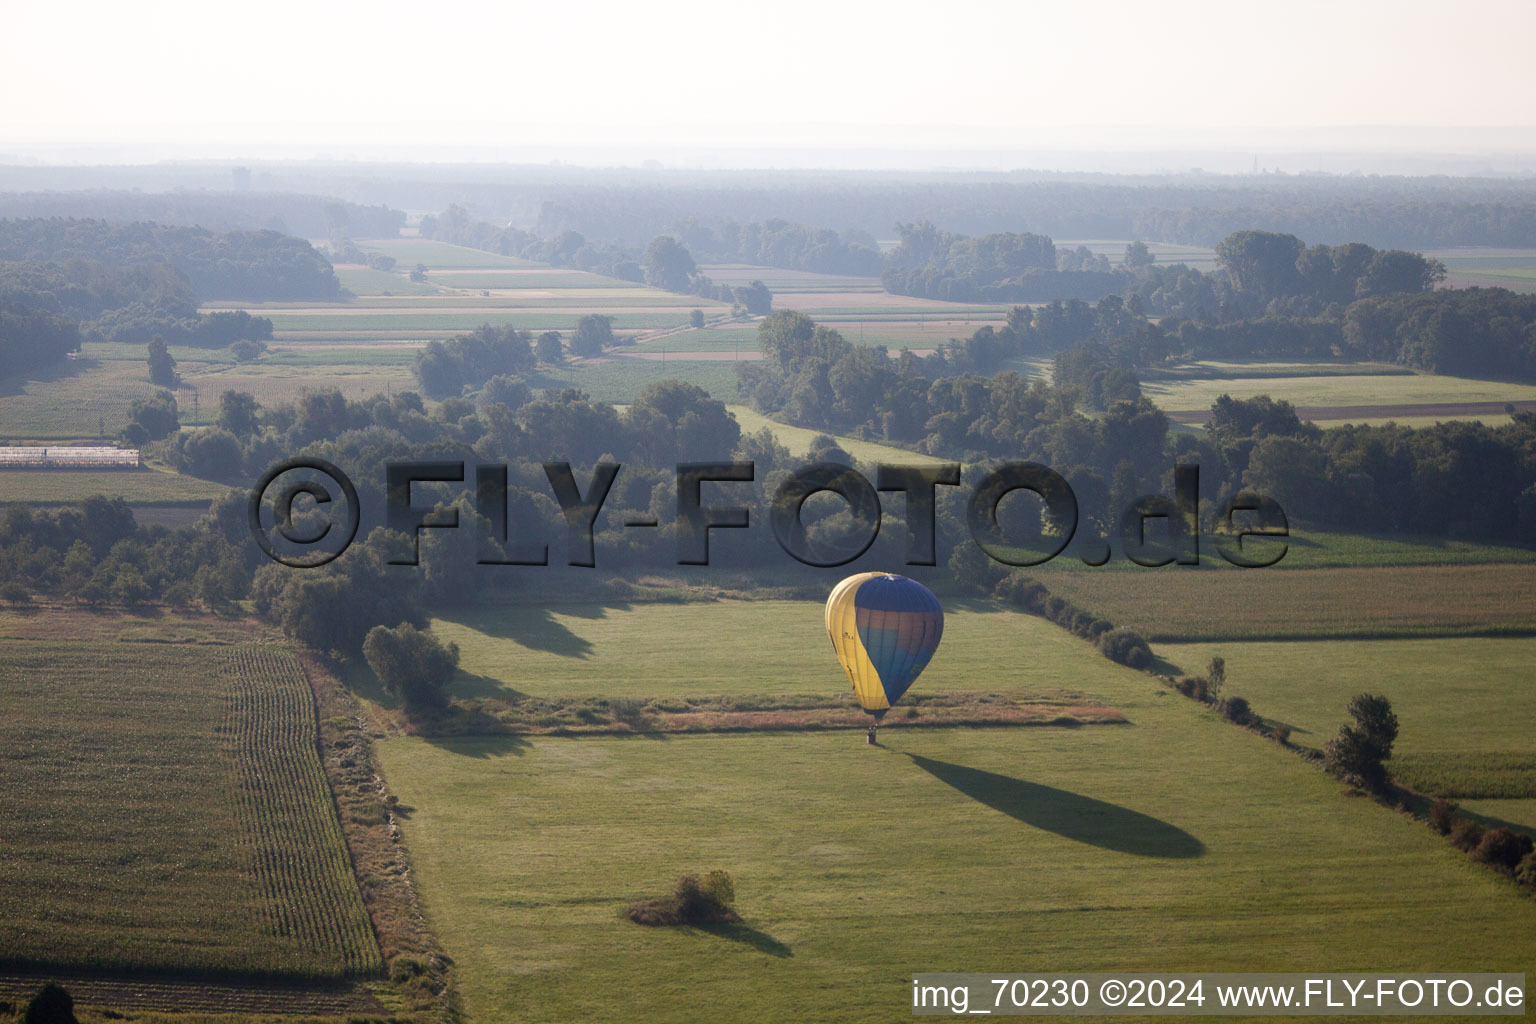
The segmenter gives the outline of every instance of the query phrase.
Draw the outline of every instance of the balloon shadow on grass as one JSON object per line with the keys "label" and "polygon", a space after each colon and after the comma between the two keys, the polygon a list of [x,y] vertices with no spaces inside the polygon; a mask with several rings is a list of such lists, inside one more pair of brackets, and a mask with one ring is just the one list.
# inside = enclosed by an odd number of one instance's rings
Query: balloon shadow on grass
{"label": "balloon shadow on grass", "polygon": [[1171,824],[1130,809],[1074,793],[986,771],[907,754],[920,768],[972,799],[1028,825],[1089,845],[1139,856],[1182,859],[1202,856],[1207,849],[1196,837]]}

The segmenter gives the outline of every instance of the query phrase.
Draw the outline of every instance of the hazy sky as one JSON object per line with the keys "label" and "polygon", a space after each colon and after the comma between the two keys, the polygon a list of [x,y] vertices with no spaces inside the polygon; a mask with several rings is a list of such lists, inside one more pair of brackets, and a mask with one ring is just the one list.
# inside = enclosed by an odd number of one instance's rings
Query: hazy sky
{"label": "hazy sky", "polygon": [[324,148],[362,143],[429,144],[512,141],[595,143],[641,139],[682,145],[927,144],[1006,139],[1063,144],[1115,137],[1158,139],[1148,127],[1168,128],[1173,141],[1195,141],[1214,129],[1365,125],[1536,125],[1536,3],[1531,0],[1416,0],[1051,2],[777,0],[772,3],[577,0],[485,3],[172,0],[4,0],[0,44],[0,147],[53,142],[288,142]]}

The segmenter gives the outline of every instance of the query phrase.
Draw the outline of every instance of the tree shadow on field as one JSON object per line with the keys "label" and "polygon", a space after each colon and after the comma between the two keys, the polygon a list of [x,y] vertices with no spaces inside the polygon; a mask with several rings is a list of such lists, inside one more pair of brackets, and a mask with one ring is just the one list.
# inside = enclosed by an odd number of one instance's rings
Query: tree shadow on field
{"label": "tree shadow on field", "polygon": [[[525,648],[571,658],[586,659],[593,653],[593,645],[554,618],[549,608],[527,605],[508,605],[491,608],[476,609],[455,617],[454,621],[492,637],[510,640]],[[598,618],[603,616],[594,614],[585,617]]]}
{"label": "tree shadow on field", "polygon": [[1139,856],[1182,859],[1202,856],[1207,849],[1196,837],[1171,824],[1130,809],[1074,793],[986,771],[907,754],[919,767],[962,793],[1025,824],[1089,845]]}
{"label": "tree shadow on field", "polygon": [[779,958],[789,958],[794,956],[790,947],[762,931],[743,923],[723,923],[707,925],[693,926],[693,931],[712,935],[745,945],[760,952]]}
{"label": "tree shadow on field", "polygon": [[511,701],[520,700],[528,695],[495,678],[458,669],[449,682],[448,688],[452,697],[463,699],[476,698],[498,698]]}
{"label": "tree shadow on field", "polygon": [[12,373],[0,373],[0,397],[9,397],[25,394],[28,384],[39,383],[51,383],[81,375],[86,371],[99,368],[100,360],[82,356],[39,367],[35,367]]}
{"label": "tree shadow on field", "polygon": [[492,736],[478,735],[438,736],[425,735],[420,737],[427,743],[444,751],[462,756],[483,760],[508,756],[522,756],[532,745],[528,739],[515,735],[498,735]]}

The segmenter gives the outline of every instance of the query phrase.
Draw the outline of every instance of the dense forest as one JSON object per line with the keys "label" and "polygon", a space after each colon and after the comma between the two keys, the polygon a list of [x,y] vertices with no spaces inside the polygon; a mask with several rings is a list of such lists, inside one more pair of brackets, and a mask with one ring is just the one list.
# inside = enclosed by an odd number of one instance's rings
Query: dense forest
{"label": "dense forest", "polygon": [[122,223],[147,222],[171,226],[199,227],[216,232],[268,230],[307,239],[325,239],[341,231],[353,238],[384,238],[396,236],[406,220],[405,212],[382,205],[368,206],[312,195],[276,192],[236,192],[192,191],[156,192],[91,190],[0,193],[0,219],[47,217],[102,220]]}
{"label": "dense forest", "polygon": [[58,261],[83,260],[115,266],[165,264],[183,275],[192,291],[200,297],[254,301],[288,300],[332,301],[340,296],[340,286],[329,263],[308,242],[268,230],[219,233],[196,227],[165,226],[147,222],[122,223],[64,218],[0,219],[0,261]]}

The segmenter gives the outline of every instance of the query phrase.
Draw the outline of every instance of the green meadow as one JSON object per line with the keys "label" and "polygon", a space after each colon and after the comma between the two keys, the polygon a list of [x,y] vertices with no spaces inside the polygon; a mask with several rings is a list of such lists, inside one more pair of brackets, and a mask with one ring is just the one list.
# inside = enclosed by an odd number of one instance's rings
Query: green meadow
{"label": "green meadow", "polygon": [[[1536,955],[1536,900],[1468,861],[1416,821],[1369,801],[1344,797],[1336,782],[1273,742],[1231,725],[1038,618],[980,608],[950,614],[945,640],[918,689],[1081,690],[1122,710],[1130,725],[1004,729],[882,729],[882,746],[869,748],[857,731],[673,737],[384,739],[378,749],[390,787],[411,810],[403,828],[429,917],[455,960],[466,1015],[473,1022],[622,1018],[635,1021],[689,1019],[703,1006],[733,1019],[886,1020],[908,1012],[910,974],[930,970],[1301,970],[1520,969]],[[643,697],[661,692],[776,692],[843,687],[814,602],[556,608],[509,621],[498,613],[436,625],[465,650],[466,687],[479,691],[499,680],[526,692]],[[741,926],[648,930],[620,917],[628,902],[664,892],[679,873],[720,868],[734,875]]]}

